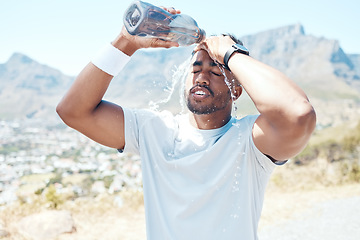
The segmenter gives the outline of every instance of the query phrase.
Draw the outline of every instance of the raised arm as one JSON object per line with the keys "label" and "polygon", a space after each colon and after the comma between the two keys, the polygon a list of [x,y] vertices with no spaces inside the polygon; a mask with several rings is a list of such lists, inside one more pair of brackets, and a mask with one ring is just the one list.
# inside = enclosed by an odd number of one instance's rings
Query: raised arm
{"label": "raised arm", "polygon": [[[281,72],[244,54],[238,53],[234,53],[231,57],[228,63],[231,72],[244,88],[254,103],[260,114],[253,128],[253,136],[254,142],[259,150],[277,160],[286,160],[298,154],[306,145],[315,127],[316,121],[316,116],[313,108],[304,92],[291,80]],[[207,50],[212,58],[222,63],[226,52],[235,43],[228,37],[221,36],[207,39],[202,47]]]}
{"label": "raised arm", "polygon": [[[113,76],[103,71],[90,62],[79,74],[69,90],[57,106],[56,111],[64,122],[69,126],[77,130],[97,142],[106,146],[118,149],[122,149],[125,145],[124,134],[124,115],[121,107],[113,103],[107,102],[102,99],[113,77]],[[160,47],[167,48],[179,45],[173,42],[164,41],[157,39],[150,39],[133,36],[127,33],[124,27],[119,35],[111,44],[120,51],[130,56],[137,50],[143,48],[151,48]],[[173,14],[180,12],[173,9],[168,10]]]}

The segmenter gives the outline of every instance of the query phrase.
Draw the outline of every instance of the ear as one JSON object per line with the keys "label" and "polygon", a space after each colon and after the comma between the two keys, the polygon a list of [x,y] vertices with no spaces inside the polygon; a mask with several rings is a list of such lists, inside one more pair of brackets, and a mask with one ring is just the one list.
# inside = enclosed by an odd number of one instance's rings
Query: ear
{"label": "ear", "polygon": [[235,101],[241,96],[243,89],[241,85],[237,84],[235,84],[232,89],[232,100]]}

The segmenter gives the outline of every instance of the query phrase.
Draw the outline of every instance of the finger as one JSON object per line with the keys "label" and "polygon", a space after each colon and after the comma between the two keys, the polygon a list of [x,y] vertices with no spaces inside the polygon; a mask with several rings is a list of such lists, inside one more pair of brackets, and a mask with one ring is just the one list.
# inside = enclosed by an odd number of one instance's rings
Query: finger
{"label": "finger", "polygon": [[173,7],[165,8],[167,7],[161,6],[159,7],[161,8],[168,12],[172,14],[180,14],[181,12],[181,11],[176,9]]}
{"label": "finger", "polygon": [[174,8],[175,7],[170,7],[169,10],[170,13],[173,14],[180,14],[181,12],[181,11]]}
{"label": "finger", "polygon": [[173,14],[176,14],[176,11],[174,7],[169,7],[168,9],[168,13],[169,12]]}
{"label": "finger", "polygon": [[168,41],[160,39],[154,39],[154,40],[152,44],[151,43],[152,47],[158,48],[156,47],[168,48],[175,47],[179,47],[179,44],[176,42]]}

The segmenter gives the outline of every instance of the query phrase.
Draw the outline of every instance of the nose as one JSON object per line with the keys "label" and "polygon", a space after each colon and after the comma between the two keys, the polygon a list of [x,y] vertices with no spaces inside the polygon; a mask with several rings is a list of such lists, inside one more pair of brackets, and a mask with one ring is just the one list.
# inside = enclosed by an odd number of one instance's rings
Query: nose
{"label": "nose", "polygon": [[208,74],[206,74],[203,70],[197,77],[195,80],[195,84],[198,85],[209,85],[209,83],[210,83]]}

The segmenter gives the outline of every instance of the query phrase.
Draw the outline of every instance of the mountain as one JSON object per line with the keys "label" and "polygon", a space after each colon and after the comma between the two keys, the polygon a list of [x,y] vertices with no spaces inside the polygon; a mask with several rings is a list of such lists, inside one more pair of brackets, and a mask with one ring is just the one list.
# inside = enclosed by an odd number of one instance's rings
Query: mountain
{"label": "mountain", "polygon": [[349,121],[358,121],[360,114],[360,107],[359,103],[360,99],[360,56],[354,54],[350,55],[345,53],[342,49],[337,40],[329,39],[308,35],[301,24],[286,26],[252,35],[242,37],[243,42],[251,51],[251,56],[280,70],[294,80],[298,85],[302,87],[309,97],[317,112],[318,124],[319,127],[326,127],[340,124]]}
{"label": "mountain", "polygon": [[[360,54],[348,54],[343,51],[337,40],[327,39],[306,34],[302,25],[296,24],[245,36],[240,38],[249,49],[252,57],[280,70],[290,77],[305,90],[315,107],[318,114],[318,125],[324,127],[338,124],[341,122],[358,119],[360,115]],[[168,108],[175,112],[181,111],[179,101],[183,80],[180,76],[186,71],[186,62],[191,54],[192,47],[183,48],[156,50],[145,50],[137,52],[118,77],[113,80],[104,98],[129,107],[139,107]],[[0,118],[26,117],[30,118],[54,116],[56,104],[64,94],[74,79],[50,67],[41,64],[19,53],[15,53],[6,63],[0,65]],[[238,115],[257,112],[248,96],[245,93],[237,103]]]}
{"label": "mountain", "polygon": [[360,75],[360,54],[348,54],[348,56],[350,60],[353,64],[354,68],[354,72],[355,71],[357,75]]}
{"label": "mountain", "polygon": [[305,34],[304,28],[300,24],[296,24],[264,32],[249,36],[244,36],[242,39],[244,43],[249,49],[253,49],[252,54],[253,57],[282,71],[295,81],[314,97],[318,97],[324,99],[332,99],[345,96],[358,99],[360,89],[353,89],[353,85],[360,80],[360,76],[355,70],[355,64],[359,65],[358,63],[354,63],[348,55],[344,53],[337,40],[329,40],[322,37],[317,37]]}
{"label": "mountain", "polygon": [[0,65],[0,118],[5,119],[19,118],[26,117],[30,118],[35,117],[47,118],[49,117],[54,118],[55,114],[54,106],[60,99],[60,93],[69,87],[74,78],[72,77],[66,76],[59,71],[45,65],[41,64],[22,54],[18,53],[14,53],[6,63]]}

